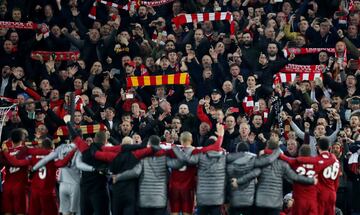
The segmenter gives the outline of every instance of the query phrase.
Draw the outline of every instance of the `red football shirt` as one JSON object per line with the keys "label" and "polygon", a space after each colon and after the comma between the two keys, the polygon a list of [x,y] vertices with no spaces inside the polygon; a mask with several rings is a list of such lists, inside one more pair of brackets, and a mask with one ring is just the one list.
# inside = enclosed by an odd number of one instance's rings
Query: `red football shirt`
{"label": "red football shirt", "polygon": [[[56,179],[56,172],[57,168],[64,167],[72,158],[76,151],[75,149],[69,153],[62,160],[54,161],[49,162],[47,165],[41,168],[35,172],[33,178],[31,182],[31,188],[40,189],[44,192],[51,192],[55,191]],[[18,159],[13,156],[11,156],[9,152],[4,152],[6,159],[13,165],[19,167],[26,167],[33,166],[46,155],[53,151],[50,149],[39,149],[33,148],[35,149],[27,149],[27,153],[32,155],[31,160],[25,159]]]}
{"label": "red football shirt", "polygon": [[[318,174],[319,180],[318,184],[320,184],[320,178],[323,173],[327,167],[332,165],[336,160],[335,156],[334,156],[329,153],[328,152],[327,156],[321,157],[323,156],[313,157],[298,157],[294,159],[281,155],[280,158],[287,161],[291,167],[297,174],[311,178]],[[306,185],[298,183],[294,183],[293,188],[295,197],[304,198],[310,198],[316,201],[317,197],[316,197],[318,189],[316,189],[317,185]]]}
{"label": "red football shirt", "polygon": [[[8,163],[5,167],[5,179],[4,186],[26,186],[28,181],[27,178],[27,173],[28,169],[25,165],[25,167],[17,167],[12,165]],[[25,159],[27,155],[26,151],[26,147],[23,145],[19,145],[21,146],[14,147],[12,141],[7,141],[7,142],[3,144],[6,144],[10,156],[14,156],[18,159]]]}
{"label": "red football shirt", "polygon": [[[55,192],[56,178],[56,174],[57,168],[55,165],[54,161],[51,161],[34,173],[33,177],[31,181],[31,188],[41,190],[45,192]],[[32,167],[33,166],[44,157],[46,156],[44,155],[33,155],[30,161]]]}
{"label": "red football shirt", "polygon": [[323,161],[325,164],[325,162],[330,164],[325,165],[321,172],[319,173],[318,178],[319,181],[317,186],[318,190],[320,193],[327,192],[332,192],[336,193],[338,187],[340,171],[341,171],[339,161],[332,156],[329,152],[324,152],[322,153],[316,157],[319,161]]}

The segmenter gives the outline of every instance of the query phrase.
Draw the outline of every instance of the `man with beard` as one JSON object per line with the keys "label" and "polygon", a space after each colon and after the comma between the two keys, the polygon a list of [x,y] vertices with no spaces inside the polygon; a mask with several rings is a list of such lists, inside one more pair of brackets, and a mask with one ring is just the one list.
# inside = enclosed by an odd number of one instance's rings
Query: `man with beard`
{"label": "man with beard", "polygon": [[170,63],[169,58],[165,55],[161,57],[159,62],[160,68],[160,69],[156,71],[151,75],[164,75],[173,74],[176,72],[170,68]]}
{"label": "man with beard", "polygon": [[351,130],[355,132],[358,131],[358,130],[360,126],[360,120],[359,115],[354,114],[354,116],[353,114],[350,118],[350,126]]}
{"label": "man with beard", "polygon": [[256,59],[259,55],[259,48],[254,46],[253,43],[253,35],[249,32],[245,32],[242,36],[243,43],[242,46],[240,46],[241,49],[243,54],[243,58],[244,62],[243,62],[250,71],[254,71],[255,69],[255,65],[252,63],[254,59]]}
{"label": "man with beard", "polygon": [[142,5],[138,8],[138,10],[137,15],[138,13],[137,20],[135,22],[140,24],[145,27],[147,32],[152,32],[149,26],[149,24],[157,17],[153,16],[156,14],[150,14],[156,11],[147,10],[149,9],[146,6]]}
{"label": "man with beard", "polygon": [[118,131],[115,135],[116,139],[122,140],[121,139],[124,137],[128,136],[132,136],[133,132],[132,127],[133,129],[133,126],[131,122],[126,120],[125,120],[119,125],[119,129]]}
{"label": "man with beard", "polygon": [[213,40],[214,30],[213,25],[211,21],[205,21],[201,26],[202,29],[206,38],[208,39],[210,43],[213,42],[217,42]]}
{"label": "man with beard", "polygon": [[1,72],[0,87],[0,96],[3,96],[8,97],[11,90],[11,86],[12,80],[13,78],[9,75],[11,75],[11,70],[9,66],[8,65],[4,65],[2,68]]}

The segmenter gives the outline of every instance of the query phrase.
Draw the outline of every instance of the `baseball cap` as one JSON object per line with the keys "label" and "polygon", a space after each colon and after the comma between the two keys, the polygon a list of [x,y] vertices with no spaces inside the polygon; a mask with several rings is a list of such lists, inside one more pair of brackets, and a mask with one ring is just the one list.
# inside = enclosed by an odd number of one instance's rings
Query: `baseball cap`
{"label": "baseball cap", "polygon": [[130,61],[126,63],[125,62],[125,66],[130,66],[134,68],[136,68],[136,63],[134,61]]}
{"label": "baseball cap", "polygon": [[212,94],[220,94],[221,96],[221,92],[217,89],[213,89],[211,93]]}

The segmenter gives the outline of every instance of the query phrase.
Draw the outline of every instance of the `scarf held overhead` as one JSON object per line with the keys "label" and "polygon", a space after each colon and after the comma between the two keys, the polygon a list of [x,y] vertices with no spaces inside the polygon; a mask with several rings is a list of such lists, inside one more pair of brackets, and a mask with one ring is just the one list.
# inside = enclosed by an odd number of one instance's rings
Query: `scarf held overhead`
{"label": "scarf held overhead", "polygon": [[325,51],[331,53],[335,53],[335,48],[285,48],[287,49],[283,49],[284,57],[286,57],[287,58],[290,54],[299,55],[313,54],[317,54],[321,52],[321,51]]}
{"label": "scarf held overhead", "polygon": [[[78,126],[81,130],[83,135],[84,134],[92,134],[96,133],[100,131],[106,131],[107,129],[105,125],[103,124],[95,124],[93,125],[84,125]],[[59,126],[54,136],[59,137],[64,136],[68,136],[69,134],[68,130],[66,126]]]}
{"label": "scarf held overhead", "polygon": [[185,14],[181,14],[177,16],[172,19],[172,22],[178,27],[184,24],[196,22],[211,21],[221,21],[225,20],[229,21],[230,25],[230,31],[231,35],[235,35],[235,25],[232,13],[228,11],[226,12],[221,12],[201,13]]}
{"label": "scarf held overhead", "polygon": [[127,80],[127,86],[128,88],[132,87],[143,86],[148,86],[169,85],[181,85],[183,84],[188,85],[190,82],[188,73],[178,73],[176,74],[165,75],[149,76],[136,76],[128,77]]}
{"label": "scarf held overhead", "polygon": [[78,60],[80,56],[80,52],[78,51],[60,52],[42,51],[34,51],[32,52],[31,53],[31,58],[34,60],[40,60],[47,61],[51,59],[51,57],[53,57],[55,61],[67,61],[71,60],[74,61]]}
{"label": "scarf held overhead", "polygon": [[291,64],[287,64],[286,66],[282,68],[279,72],[284,73],[322,73],[322,72],[325,68],[325,66],[323,65],[305,65]]}
{"label": "scarf held overhead", "polygon": [[0,21],[0,28],[7,28],[12,29],[12,28],[16,29],[20,29],[37,30],[44,35],[45,38],[49,36],[49,27],[45,24],[39,24],[31,22],[25,22],[27,23],[21,22],[16,22],[4,21]]}
{"label": "scarf held overhead", "polygon": [[323,79],[322,78],[322,73],[277,73],[275,76],[274,81],[274,85],[282,83],[287,83],[294,82],[296,78],[299,78],[300,81],[313,81],[317,78]]}
{"label": "scarf held overhead", "polygon": [[123,5],[119,5],[119,4],[108,1],[102,0],[95,0],[93,4],[89,14],[88,17],[95,20],[96,18],[96,11],[97,3],[99,3],[112,7],[129,11],[129,10],[133,10],[138,8],[142,5],[150,7],[155,7],[167,4],[176,0],[168,0],[148,1],[142,1],[138,0],[134,1],[129,1],[127,4]]}

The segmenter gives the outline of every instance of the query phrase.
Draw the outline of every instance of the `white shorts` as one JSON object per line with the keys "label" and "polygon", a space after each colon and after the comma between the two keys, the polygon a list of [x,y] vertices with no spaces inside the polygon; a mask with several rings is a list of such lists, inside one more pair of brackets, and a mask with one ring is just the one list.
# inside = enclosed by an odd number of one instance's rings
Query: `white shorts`
{"label": "white shorts", "polygon": [[68,213],[74,213],[78,214],[80,211],[80,185],[78,184],[74,184],[63,182],[61,182],[59,187],[59,191],[60,203],[59,212],[67,214]]}

